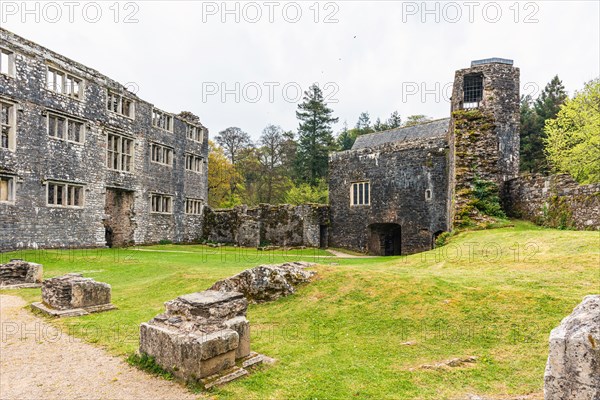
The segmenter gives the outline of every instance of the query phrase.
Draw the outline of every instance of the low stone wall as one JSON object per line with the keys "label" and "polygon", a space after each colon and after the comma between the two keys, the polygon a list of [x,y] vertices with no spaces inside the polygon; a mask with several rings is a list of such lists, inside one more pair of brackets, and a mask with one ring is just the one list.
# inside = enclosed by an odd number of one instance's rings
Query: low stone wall
{"label": "low stone wall", "polygon": [[571,176],[565,174],[549,176],[544,176],[536,174],[527,175],[508,181],[505,187],[503,202],[508,216],[529,220],[540,225],[557,228],[565,228],[583,230],[600,230],[600,184],[579,185]]}
{"label": "low stone wall", "polygon": [[222,243],[233,243],[241,246],[256,247],[263,245],[269,245],[295,247],[299,246],[318,247],[326,241],[327,229],[329,222],[329,206],[312,204],[298,206],[284,205],[275,206],[263,204],[254,208],[239,206],[232,209],[211,209],[207,206],[204,210],[203,238],[207,240]]}

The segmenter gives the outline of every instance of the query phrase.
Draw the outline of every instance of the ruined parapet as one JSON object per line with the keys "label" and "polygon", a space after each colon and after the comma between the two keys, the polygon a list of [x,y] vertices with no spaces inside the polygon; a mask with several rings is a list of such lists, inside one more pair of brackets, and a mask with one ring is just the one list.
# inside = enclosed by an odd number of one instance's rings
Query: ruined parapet
{"label": "ruined parapet", "polygon": [[98,282],[90,278],[85,278],[80,274],[71,273],[61,276],[45,280],[42,285],[42,303],[33,303],[32,307],[49,315],[61,317],[85,315],[91,313],[111,310],[117,308],[111,302],[111,287],[108,283]]}
{"label": "ruined parapet", "polygon": [[13,259],[8,263],[0,265],[0,289],[25,288],[36,288],[41,286],[43,271],[43,266],[40,264],[33,263],[18,259]]}
{"label": "ruined parapet", "polygon": [[582,303],[575,308],[571,315],[562,320],[559,326],[551,331],[550,338],[550,348],[544,378],[544,400],[595,400],[600,398],[600,295],[585,296]]}
{"label": "ruined parapet", "polygon": [[292,262],[276,265],[262,265],[251,269],[245,270],[236,275],[226,279],[217,282],[209,289],[225,292],[241,292],[249,302],[258,303],[277,300],[279,298],[295,293],[295,287],[303,283],[307,283],[316,273],[313,271],[307,271],[305,268],[315,265],[314,263],[302,262]]}
{"label": "ruined parapet", "polygon": [[142,323],[140,327],[140,353],[152,357],[157,364],[184,382],[202,382],[206,388],[249,374],[246,368],[263,361],[262,356],[250,352],[250,330],[246,314],[248,303],[243,294],[236,292],[221,292],[208,290],[206,291],[184,295],[165,303],[166,312],[158,315],[147,323]]}

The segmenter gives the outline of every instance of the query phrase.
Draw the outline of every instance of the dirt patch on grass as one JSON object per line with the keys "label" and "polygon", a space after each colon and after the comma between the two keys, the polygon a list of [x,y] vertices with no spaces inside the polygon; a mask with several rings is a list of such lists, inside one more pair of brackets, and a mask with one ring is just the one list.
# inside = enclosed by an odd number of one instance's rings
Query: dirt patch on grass
{"label": "dirt patch on grass", "polygon": [[2,329],[0,344],[0,391],[2,399],[181,399],[205,399],[209,397],[195,395],[179,384],[152,376],[134,368],[119,358],[111,356],[102,350],[64,333],[23,308],[27,304],[19,297],[0,294],[0,322]]}

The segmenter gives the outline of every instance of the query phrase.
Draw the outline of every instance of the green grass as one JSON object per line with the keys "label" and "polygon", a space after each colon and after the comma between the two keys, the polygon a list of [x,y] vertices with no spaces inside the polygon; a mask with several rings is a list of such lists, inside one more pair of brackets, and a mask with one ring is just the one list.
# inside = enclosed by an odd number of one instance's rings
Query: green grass
{"label": "green grass", "polygon": [[[82,317],[52,321],[67,331],[125,357],[137,350],[139,324],[163,311],[163,302],[183,294],[206,289],[215,281],[256,265],[301,259],[320,262],[318,279],[291,296],[272,303],[250,306],[248,316],[251,322],[253,350],[278,359],[276,364],[213,392],[218,399],[453,399],[472,392],[485,396],[541,393],[549,332],[588,294],[600,292],[599,233],[551,230],[516,221],[514,226],[491,230],[467,232],[452,237],[448,245],[429,252],[406,257],[358,259],[335,259],[323,257],[327,252],[304,250],[284,255],[280,252],[264,254],[255,250],[171,245],[146,247],[142,250],[168,250],[164,252],[122,250],[24,252],[11,255],[43,263],[45,278],[76,271],[113,285],[113,302],[120,310]],[[419,365],[472,355],[480,358],[474,366],[443,371],[420,370]],[[40,300],[39,289],[8,292],[21,295],[29,301]]]}

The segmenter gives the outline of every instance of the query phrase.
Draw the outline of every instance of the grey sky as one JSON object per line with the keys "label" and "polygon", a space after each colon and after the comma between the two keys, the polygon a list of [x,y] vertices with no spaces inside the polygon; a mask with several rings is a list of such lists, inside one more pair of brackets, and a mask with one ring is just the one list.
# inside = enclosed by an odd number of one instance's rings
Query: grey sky
{"label": "grey sky", "polygon": [[[113,2],[79,2],[71,7],[63,2],[27,2],[29,13],[24,13],[22,2],[1,1],[0,23],[3,27],[95,69],[123,83],[132,82],[140,97],[169,112],[188,110],[197,114],[214,135],[228,126],[238,126],[257,138],[267,122],[296,130],[295,112],[298,86],[304,90],[315,81],[323,87],[340,122],[336,127],[337,132],[345,119],[353,127],[361,111],[368,111],[373,121],[378,116],[385,118],[396,109],[404,117],[411,114],[424,114],[436,118],[448,116],[447,87],[456,69],[468,67],[471,60],[496,56],[515,60],[515,65],[521,68],[521,93],[534,93],[558,73],[570,94],[582,87],[584,82],[600,75],[600,9],[598,1],[494,2],[426,2],[427,15],[422,2],[379,1],[313,2],[226,2],[230,14],[224,14],[223,2],[179,1],[150,1],[120,2],[116,8]],[[221,88],[230,90],[223,102]],[[138,22],[125,23],[127,17]]]}

